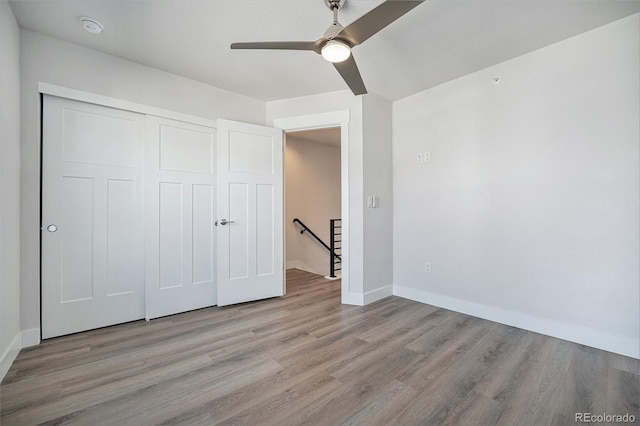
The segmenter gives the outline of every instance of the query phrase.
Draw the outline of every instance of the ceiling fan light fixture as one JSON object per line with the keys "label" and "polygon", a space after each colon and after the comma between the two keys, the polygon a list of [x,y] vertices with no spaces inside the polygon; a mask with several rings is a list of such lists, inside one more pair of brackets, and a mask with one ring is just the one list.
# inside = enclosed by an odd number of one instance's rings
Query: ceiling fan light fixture
{"label": "ceiling fan light fixture", "polygon": [[336,40],[330,40],[322,47],[321,52],[322,57],[326,60],[330,62],[335,63],[341,62],[347,59],[351,54],[351,49],[349,45],[343,42]]}

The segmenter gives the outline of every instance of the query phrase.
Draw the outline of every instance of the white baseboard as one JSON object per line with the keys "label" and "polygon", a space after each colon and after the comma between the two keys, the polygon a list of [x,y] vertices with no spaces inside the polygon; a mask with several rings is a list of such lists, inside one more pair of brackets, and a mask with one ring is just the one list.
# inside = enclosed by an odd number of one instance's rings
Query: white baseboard
{"label": "white baseboard", "polygon": [[27,348],[27,347],[39,345],[41,340],[40,338],[41,332],[40,328],[35,328],[22,331],[22,348]]}
{"label": "white baseboard", "polygon": [[287,261],[286,264],[286,268],[287,270],[292,269],[298,269],[318,275],[325,275],[321,272],[316,271],[308,265],[303,262],[299,260],[294,260],[292,261]]}
{"label": "white baseboard", "polygon": [[39,345],[40,341],[40,328],[35,328],[19,332],[14,338],[9,346],[0,357],[0,382],[2,381],[22,348]]}
{"label": "white baseboard", "polygon": [[384,287],[364,293],[364,306],[382,299],[393,295],[393,285],[389,285]]}
{"label": "white baseboard", "polygon": [[364,293],[343,293],[341,301],[342,304],[346,304],[360,306],[364,306],[382,299],[393,295],[393,285],[383,287]]}
{"label": "white baseboard", "polygon": [[638,359],[640,355],[640,340],[627,337],[609,334],[598,330],[579,326],[505,310],[411,288],[395,285],[393,289],[393,294],[400,297],[462,313],[500,323],[577,343]]}
{"label": "white baseboard", "polygon": [[6,374],[9,370],[13,362],[17,356],[20,351],[22,342],[22,337],[21,333],[17,333],[14,338],[6,349],[0,357],[0,382],[3,380]]}
{"label": "white baseboard", "polygon": [[342,293],[341,298],[341,303],[344,304],[359,306],[364,306],[364,295],[361,293]]}

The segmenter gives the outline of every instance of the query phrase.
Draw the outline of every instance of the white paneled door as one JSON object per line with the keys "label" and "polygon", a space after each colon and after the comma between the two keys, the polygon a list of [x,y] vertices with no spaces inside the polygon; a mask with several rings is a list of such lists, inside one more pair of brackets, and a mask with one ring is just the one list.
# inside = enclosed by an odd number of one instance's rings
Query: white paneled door
{"label": "white paneled door", "polygon": [[43,102],[42,269],[42,335],[47,338],[129,321],[144,318],[145,308],[144,290],[143,167],[144,115],[45,95]]}
{"label": "white paneled door", "polygon": [[226,305],[284,295],[283,217],[283,132],[277,129],[218,119],[218,147],[217,151],[218,177],[217,241],[218,261],[218,306]]}
{"label": "white paneled door", "polygon": [[146,164],[146,264],[147,318],[149,319],[214,305],[216,304],[215,221],[216,198],[215,181],[216,129],[184,122],[149,116],[147,120]]}

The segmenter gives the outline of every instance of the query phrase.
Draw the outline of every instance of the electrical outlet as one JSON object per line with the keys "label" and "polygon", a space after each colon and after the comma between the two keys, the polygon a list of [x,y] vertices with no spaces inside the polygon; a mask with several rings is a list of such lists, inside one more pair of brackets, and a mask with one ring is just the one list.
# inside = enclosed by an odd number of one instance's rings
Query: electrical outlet
{"label": "electrical outlet", "polygon": [[433,271],[432,270],[431,262],[425,262],[424,267],[424,272],[429,274]]}
{"label": "electrical outlet", "polygon": [[419,163],[423,163],[423,153],[418,153],[416,157],[416,162]]}
{"label": "electrical outlet", "polygon": [[426,163],[430,162],[431,158],[430,156],[430,152],[428,151],[423,153],[423,162]]}

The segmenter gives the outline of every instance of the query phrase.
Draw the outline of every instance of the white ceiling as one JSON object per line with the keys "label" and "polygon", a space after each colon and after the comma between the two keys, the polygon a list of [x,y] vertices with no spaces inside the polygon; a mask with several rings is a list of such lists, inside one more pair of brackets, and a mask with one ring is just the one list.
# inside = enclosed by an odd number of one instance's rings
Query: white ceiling
{"label": "white ceiling", "polygon": [[[315,94],[348,88],[333,67],[314,52],[230,50],[229,43],[244,41],[316,40],[331,23],[331,14],[322,0],[17,0],[10,3],[20,27],[45,34],[265,101]],[[396,100],[564,39],[640,11],[640,0],[428,0],[359,46],[354,48],[354,55],[368,90],[391,100]],[[345,26],[379,4],[381,0],[348,0],[339,18]],[[81,16],[90,16],[100,21],[106,29],[99,37],[85,32],[78,21]]]}

